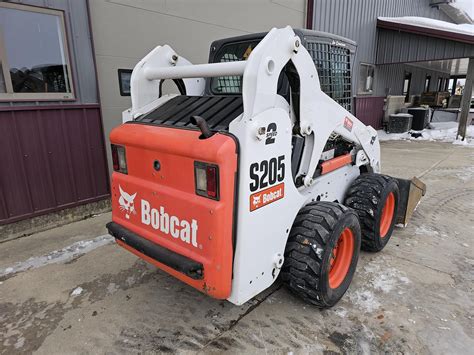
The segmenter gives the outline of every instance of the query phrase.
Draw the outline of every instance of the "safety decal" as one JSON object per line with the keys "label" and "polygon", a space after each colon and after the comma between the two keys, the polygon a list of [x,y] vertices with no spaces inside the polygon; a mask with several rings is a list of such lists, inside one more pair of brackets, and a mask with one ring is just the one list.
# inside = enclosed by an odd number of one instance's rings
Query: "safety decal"
{"label": "safety decal", "polygon": [[344,126],[348,131],[352,131],[353,123],[353,122],[350,118],[346,117],[344,119]]}
{"label": "safety decal", "polygon": [[280,183],[280,184],[273,186],[261,191],[254,193],[250,196],[250,210],[251,212],[283,198],[284,196],[284,183]]}

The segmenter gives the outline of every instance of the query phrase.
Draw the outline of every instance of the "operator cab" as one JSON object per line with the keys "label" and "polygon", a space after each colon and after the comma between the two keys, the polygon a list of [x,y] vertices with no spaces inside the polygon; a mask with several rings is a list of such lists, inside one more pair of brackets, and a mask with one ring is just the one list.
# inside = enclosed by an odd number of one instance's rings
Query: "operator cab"
{"label": "operator cab", "polygon": [[[356,49],[356,43],[346,38],[328,33],[310,30],[294,29],[295,34],[300,38],[302,44],[310,54],[318,73],[321,90],[348,111],[354,114],[352,98],[351,74],[353,59]],[[304,175],[298,173],[303,157],[305,139],[300,135],[297,123],[299,119],[299,75],[290,60],[279,76],[277,91],[293,109],[292,116],[296,122],[292,139],[292,173],[297,186],[301,186]],[[247,60],[253,50],[268,33],[258,33],[217,40],[210,45],[209,63],[229,62]],[[234,97],[241,97],[243,76],[221,76],[210,78],[206,81],[206,95]],[[353,147],[347,141],[336,135],[332,135],[324,150],[322,161],[318,171],[322,173],[324,161],[341,156],[348,157]]]}
{"label": "operator cab", "polygon": [[[318,73],[322,91],[332,98],[349,112],[353,113],[351,86],[351,73],[353,60],[356,49],[356,43],[346,38],[324,32],[300,29],[294,29],[295,34],[300,37],[302,44],[310,54],[316,67]],[[246,60],[252,51],[264,37],[268,33],[258,33],[217,40],[210,45],[209,63],[228,62]],[[209,79],[206,83],[206,95],[240,95],[242,91],[242,76],[223,76]],[[282,72],[279,80],[278,93],[289,100],[290,84],[286,75]]]}

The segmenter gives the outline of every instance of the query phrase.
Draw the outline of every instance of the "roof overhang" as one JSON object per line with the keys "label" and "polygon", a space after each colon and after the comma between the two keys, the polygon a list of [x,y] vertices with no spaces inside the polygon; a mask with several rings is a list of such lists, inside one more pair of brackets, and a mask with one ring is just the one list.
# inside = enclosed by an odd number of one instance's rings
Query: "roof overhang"
{"label": "roof overhang", "polygon": [[382,18],[384,19],[379,18],[377,21],[377,27],[396,31],[409,33],[442,39],[471,44],[474,44],[474,36],[464,32],[459,32],[452,30],[430,27],[413,24],[405,23],[393,19]]}

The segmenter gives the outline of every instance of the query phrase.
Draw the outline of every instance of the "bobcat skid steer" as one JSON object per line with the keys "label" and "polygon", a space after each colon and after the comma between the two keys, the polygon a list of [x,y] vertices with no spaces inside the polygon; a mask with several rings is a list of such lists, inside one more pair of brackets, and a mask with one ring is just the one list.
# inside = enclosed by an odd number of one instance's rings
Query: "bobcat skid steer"
{"label": "bobcat skid steer", "polygon": [[[124,123],[111,132],[114,171],[112,175],[112,221],[106,226],[119,245],[195,288],[213,297],[241,305],[274,283],[279,274],[290,290],[319,307],[332,307],[343,295],[349,286],[356,268],[360,248],[378,252],[388,243],[397,219],[405,223],[425,190],[422,182],[396,179],[380,174],[380,149],[376,131],[362,123],[347,110],[322,91],[316,66],[302,39],[289,27],[272,30],[251,46],[244,43],[242,53],[216,63],[193,65],[167,45],[156,47],[135,66],[131,79],[132,108],[124,112]],[[237,92],[209,92],[210,78],[237,83]],[[162,95],[162,83],[168,79],[173,80],[181,95]],[[289,88],[281,95],[280,84],[284,81]]]}

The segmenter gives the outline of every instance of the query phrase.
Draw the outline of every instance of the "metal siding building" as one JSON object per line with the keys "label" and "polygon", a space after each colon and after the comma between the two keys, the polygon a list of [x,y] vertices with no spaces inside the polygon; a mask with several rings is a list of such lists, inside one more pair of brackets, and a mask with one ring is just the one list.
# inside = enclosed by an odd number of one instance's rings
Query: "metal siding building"
{"label": "metal siding building", "polygon": [[[356,115],[363,121],[377,128],[381,128],[381,121],[384,97],[388,94],[402,94],[403,76],[408,64],[401,63],[440,59],[467,57],[472,56],[472,45],[465,45],[453,42],[438,40],[432,37],[418,36],[414,34],[401,33],[394,39],[394,31],[378,28],[377,17],[391,17],[416,16],[449,22],[453,22],[444,12],[434,7],[430,7],[430,0],[314,0],[313,7],[313,29],[332,33],[354,40],[358,45],[356,54],[354,58],[352,80]],[[435,91],[438,78],[449,78],[449,71],[430,70],[410,65],[409,70],[412,75],[412,90],[423,90],[426,75],[431,75],[430,89]],[[359,94],[358,89],[361,63],[375,65],[374,88],[372,94]],[[417,46],[419,50],[411,50]]]}
{"label": "metal siding building", "polygon": [[66,100],[41,100],[33,101],[0,99],[0,152],[0,218],[0,225],[6,224],[39,215],[103,199],[109,196],[108,174],[106,162],[100,106],[87,4],[86,0],[30,0],[28,1],[9,1],[10,4],[20,3],[24,5],[32,5],[43,11],[48,9],[63,10],[66,35],[74,98]]}

